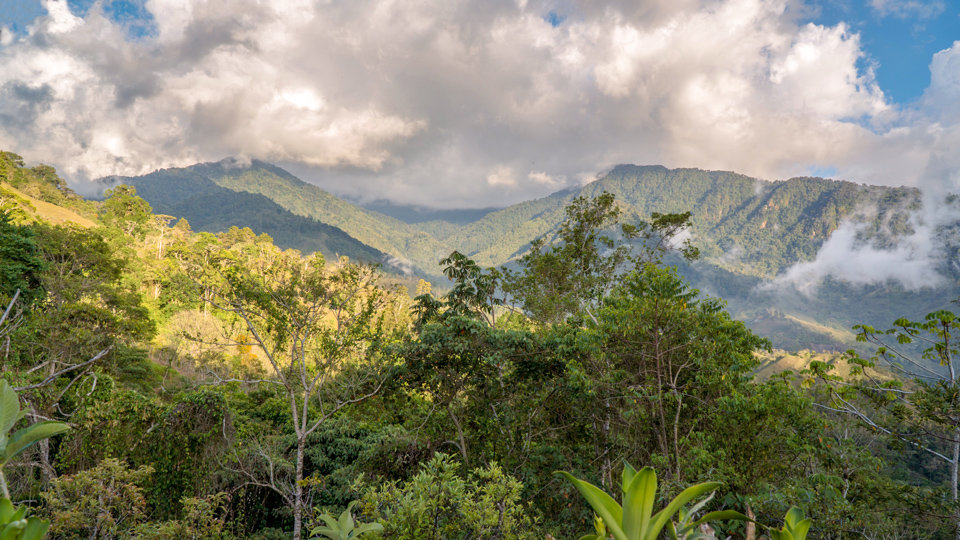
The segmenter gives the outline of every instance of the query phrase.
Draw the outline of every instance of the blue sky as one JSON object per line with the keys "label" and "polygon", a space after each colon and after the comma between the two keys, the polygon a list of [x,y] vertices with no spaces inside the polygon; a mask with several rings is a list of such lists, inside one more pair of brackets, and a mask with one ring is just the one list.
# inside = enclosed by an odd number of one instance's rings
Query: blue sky
{"label": "blue sky", "polygon": [[[133,35],[142,35],[147,33],[151,30],[152,17],[149,11],[145,8],[143,0],[109,0],[105,2],[100,1],[111,20],[127,25]],[[0,0],[0,25],[8,25],[14,32],[21,33],[25,32],[27,26],[37,17],[45,13],[39,0]],[[68,3],[72,12],[83,17],[98,0],[69,0]]]}
{"label": "blue sky", "polygon": [[[960,40],[960,2],[953,0],[932,1],[920,0],[914,3],[890,1],[886,12],[873,6],[869,0],[820,0],[811,3],[820,11],[811,21],[831,26],[843,21],[849,25],[851,30],[860,34],[862,46],[875,64],[875,74],[880,87],[889,98],[898,103],[907,103],[920,97],[930,82],[929,64],[934,53],[950,48],[954,41]],[[912,8],[897,12],[893,5],[911,4]]]}

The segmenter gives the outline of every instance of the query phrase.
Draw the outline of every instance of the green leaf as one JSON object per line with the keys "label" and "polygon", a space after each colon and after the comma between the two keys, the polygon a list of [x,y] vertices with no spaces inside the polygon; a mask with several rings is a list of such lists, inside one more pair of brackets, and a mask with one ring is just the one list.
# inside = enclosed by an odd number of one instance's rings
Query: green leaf
{"label": "green leaf", "polygon": [[667,524],[668,540],[680,540],[679,538],[673,522],[668,520]]}
{"label": "green leaf", "polygon": [[577,479],[570,474],[564,471],[558,471],[554,474],[560,474],[567,478],[580,492],[591,506],[598,516],[603,519],[604,523],[617,540],[633,540],[627,538],[621,528],[623,513],[622,508],[611,497],[595,486],[584,481]]}
{"label": "green leaf", "polygon": [[349,507],[340,515],[338,525],[338,529],[342,537],[347,537],[347,534],[352,530],[354,526],[354,522],[351,513],[351,508]]}
{"label": "green leaf", "polygon": [[374,522],[363,524],[356,528],[350,538],[358,537],[365,533],[369,531],[383,531],[384,527],[380,523]]}
{"label": "green leaf", "polygon": [[27,520],[27,525],[22,534],[22,540],[42,540],[46,534],[50,526],[49,521],[40,519],[35,517],[32,517]]}
{"label": "green leaf", "polygon": [[653,510],[653,506],[656,499],[657,479],[655,471],[649,467],[645,467],[634,476],[630,485],[625,491],[624,499],[622,528],[627,537],[632,540],[646,537]]}
{"label": "green leaf", "polygon": [[647,532],[646,540],[654,540],[669,519],[674,515],[678,513],[681,508],[694,499],[706,493],[716,490],[721,485],[716,482],[708,482],[689,487],[683,491],[665,508],[658,513],[653,518],[653,522]]}
{"label": "green leaf", "polygon": [[8,433],[14,426],[20,416],[20,410],[19,399],[16,393],[6,381],[0,381],[0,451],[3,451],[6,445],[6,438]]}
{"label": "green leaf", "polygon": [[628,462],[624,461],[624,467],[622,475],[622,489],[625,493],[632,481],[637,472]]}
{"label": "green leaf", "polygon": [[4,498],[0,498],[0,524],[5,524],[10,522],[15,512],[15,509],[10,499]]}
{"label": "green leaf", "polygon": [[715,521],[726,520],[754,521],[741,513],[733,510],[720,511],[710,512],[698,520],[688,525],[687,530],[691,530],[704,523]]}
{"label": "green leaf", "polygon": [[43,421],[31,425],[14,433],[6,446],[4,454],[1,459],[0,466],[4,465],[21,452],[32,445],[41,440],[46,439],[65,432],[70,429],[68,425],[62,422],[52,421]]}
{"label": "green leaf", "polygon": [[20,537],[21,533],[26,527],[28,523],[26,520],[18,520],[20,521],[15,521],[8,524],[0,531],[0,540],[16,540]]}
{"label": "green leaf", "polygon": [[23,506],[18,507],[9,521],[12,522],[19,521],[25,518],[25,516],[28,510],[27,506],[23,505]]}
{"label": "green leaf", "polygon": [[798,523],[792,528],[791,533],[794,539],[795,540],[805,540],[807,534],[812,524],[812,520],[808,518]]}
{"label": "green leaf", "polygon": [[791,507],[786,514],[785,519],[786,528],[791,530],[800,522],[804,519],[804,515],[803,511],[799,508],[795,507]]}

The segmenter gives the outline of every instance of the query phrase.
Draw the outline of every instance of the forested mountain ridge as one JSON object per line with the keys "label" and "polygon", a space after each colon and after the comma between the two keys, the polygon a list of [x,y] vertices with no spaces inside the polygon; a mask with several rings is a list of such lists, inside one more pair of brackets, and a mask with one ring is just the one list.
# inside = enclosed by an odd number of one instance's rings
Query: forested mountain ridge
{"label": "forested mountain ridge", "polygon": [[876,209],[877,223],[894,224],[896,233],[907,233],[906,210],[918,208],[919,190],[860,185],[849,182],[804,177],[782,181],[768,182],[729,172],[694,169],[670,169],[660,166],[619,165],[596,181],[581,188],[562,191],[545,198],[518,204],[488,215],[476,222],[446,233],[442,239],[485,264],[500,264],[522,253],[530,239],[551,233],[564,218],[564,207],[577,195],[595,196],[604,191],[611,192],[634,220],[645,219],[652,213],[692,213],[691,231],[703,255],[722,267],[740,274],[772,277],[793,263],[813,259],[823,242],[844,219],[853,218],[861,204]]}
{"label": "forested mountain ridge", "polygon": [[356,260],[381,263],[387,258],[384,253],[359,241],[335,226],[317,220],[292,213],[263,195],[224,188],[219,186],[208,177],[188,169],[171,168],[161,170],[136,178],[114,177],[108,181],[134,186],[141,197],[148,201],[156,212],[179,218],[186,218],[195,230],[217,233],[225,231],[232,227],[250,227],[258,233],[267,233],[281,248],[294,248],[306,253],[321,252],[328,260],[334,260],[339,256],[346,256]]}
{"label": "forested mountain ridge", "polygon": [[[314,219],[334,226],[385,255],[398,267],[444,285],[437,261],[456,249],[485,266],[496,266],[511,262],[526,252],[532,239],[552,236],[566,216],[565,208],[576,196],[594,197],[605,191],[614,194],[626,221],[648,220],[651,213],[692,213],[690,233],[703,258],[693,266],[674,260],[693,285],[729,301],[731,312],[781,348],[843,349],[853,343],[849,328],[858,322],[878,324],[891,314],[891,306],[901,306],[904,314],[915,317],[942,306],[949,294],[934,290],[911,292],[891,283],[863,288],[829,280],[817,295],[787,294],[760,290],[758,286],[798,262],[812,260],[831,233],[844,221],[859,221],[861,240],[884,248],[894,244],[897,237],[913,232],[909,215],[920,207],[920,194],[916,189],[883,187],[806,177],[767,182],[731,172],[628,165],[617,166],[592,183],[491,212],[470,223],[437,220],[410,224],[351,204],[278,168],[257,160],[247,163],[229,159],[122,180],[137,186],[139,194],[161,211],[187,216],[191,223],[204,230],[225,230],[229,225],[248,226],[262,233],[259,215],[269,206],[278,220]],[[309,252],[316,248],[314,239],[305,234],[290,239],[276,231],[267,231],[279,244]],[[237,198],[245,200],[247,205],[222,203]],[[201,195],[217,188],[217,196]],[[339,253],[353,256],[353,252],[343,248]]]}
{"label": "forested mountain ridge", "polygon": [[[867,208],[874,236],[910,233],[909,212],[919,208],[920,195],[917,189],[860,185],[850,182],[804,177],[780,181],[765,181],[730,172],[629,165],[617,166],[597,180],[582,187],[571,187],[540,199],[522,202],[486,215],[468,224],[437,220],[412,224],[354,205],[301,180],[280,168],[254,159],[248,164],[231,159],[153,173],[170,175],[172,171],[185,171],[231,190],[263,195],[292,213],[332,225],[373,248],[416,265],[422,274],[436,275],[436,261],[455,249],[476,259],[480,264],[494,266],[510,261],[525,252],[530,240],[553,233],[564,218],[564,208],[577,195],[595,196],[604,191],[614,194],[630,220],[647,219],[651,213],[692,212],[691,232],[705,257],[715,264],[739,274],[771,278],[795,262],[812,260],[826,238],[846,219],[855,219],[857,212]],[[180,187],[171,185],[167,194],[161,182],[143,192],[138,177],[124,179],[139,187],[150,204],[163,206]],[[211,205],[206,212],[218,212]]]}
{"label": "forested mountain ridge", "polygon": [[421,274],[437,275],[436,262],[450,252],[450,248],[424,232],[397,219],[353,205],[311,184],[304,182],[280,168],[258,160],[245,164],[228,159],[215,163],[207,163],[195,165],[186,169],[212,180],[222,187],[236,191],[263,195],[296,215],[308,217],[339,228],[365,244],[402,260],[414,263]]}

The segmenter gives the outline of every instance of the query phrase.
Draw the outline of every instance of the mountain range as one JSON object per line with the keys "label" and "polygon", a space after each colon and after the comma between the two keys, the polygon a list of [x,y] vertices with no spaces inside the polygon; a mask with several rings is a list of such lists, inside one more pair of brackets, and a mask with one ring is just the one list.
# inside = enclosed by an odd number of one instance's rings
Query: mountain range
{"label": "mountain range", "polygon": [[195,230],[217,232],[235,225],[270,234],[281,247],[381,262],[399,272],[439,280],[437,261],[456,249],[485,266],[506,265],[524,253],[532,239],[553,234],[565,217],[565,208],[576,196],[594,196],[605,191],[615,195],[627,221],[639,221],[654,212],[693,212],[689,235],[704,256],[693,266],[671,260],[694,285],[727,300],[732,313],[783,348],[838,349],[851,344],[850,325],[863,322],[883,327],[900,315],[917,317],[957,297],[957,274],[944,286],[910,291],[893,282],[861,287],[828,278],[814,292],[772,287],[772,280],[798,262],[813,260],[827,238],[844,222],[858,223],[858,242],[882,248],[896,245],[899,238],[915,232],[911,215],[921,209],[921,193],[914,188],[872,186],[805,176],[782,181],[765,181],[731,172],[628,165],[617,166],[593,182],[497,210],[435,211],[397,208],[382,204],[378,207],[405,220],[347,202],[270,164],[256,160],[245,162],[229,158],[220,162],[160,170],[143,176],[106,179],[131,185],[159,212],[187,219]]}

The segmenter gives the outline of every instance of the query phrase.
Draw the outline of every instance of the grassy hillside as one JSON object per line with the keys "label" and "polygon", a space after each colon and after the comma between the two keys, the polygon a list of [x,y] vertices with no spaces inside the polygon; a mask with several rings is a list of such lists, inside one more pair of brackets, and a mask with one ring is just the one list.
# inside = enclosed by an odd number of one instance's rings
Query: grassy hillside
{"label": "grassy hillside", "polygon": [[5,203],[15,205],[23,210],[36,219],[54,224],[72,223],[85,228],[96,226],[94,222],[69,209],[32,197],[2,181],[0,185],[0,207]]}
{"label": "grassy hillside", "polygon": [[74,193],[52,167],[43,164],[32,167],[26,167],[22,158],[18,155],[10,152],[0,151],[0,209],[10,210],[17,208],[29,216],[54,223],[72,222],[83,227],[93,226],[97,220],[97,204],[86,200]]}

